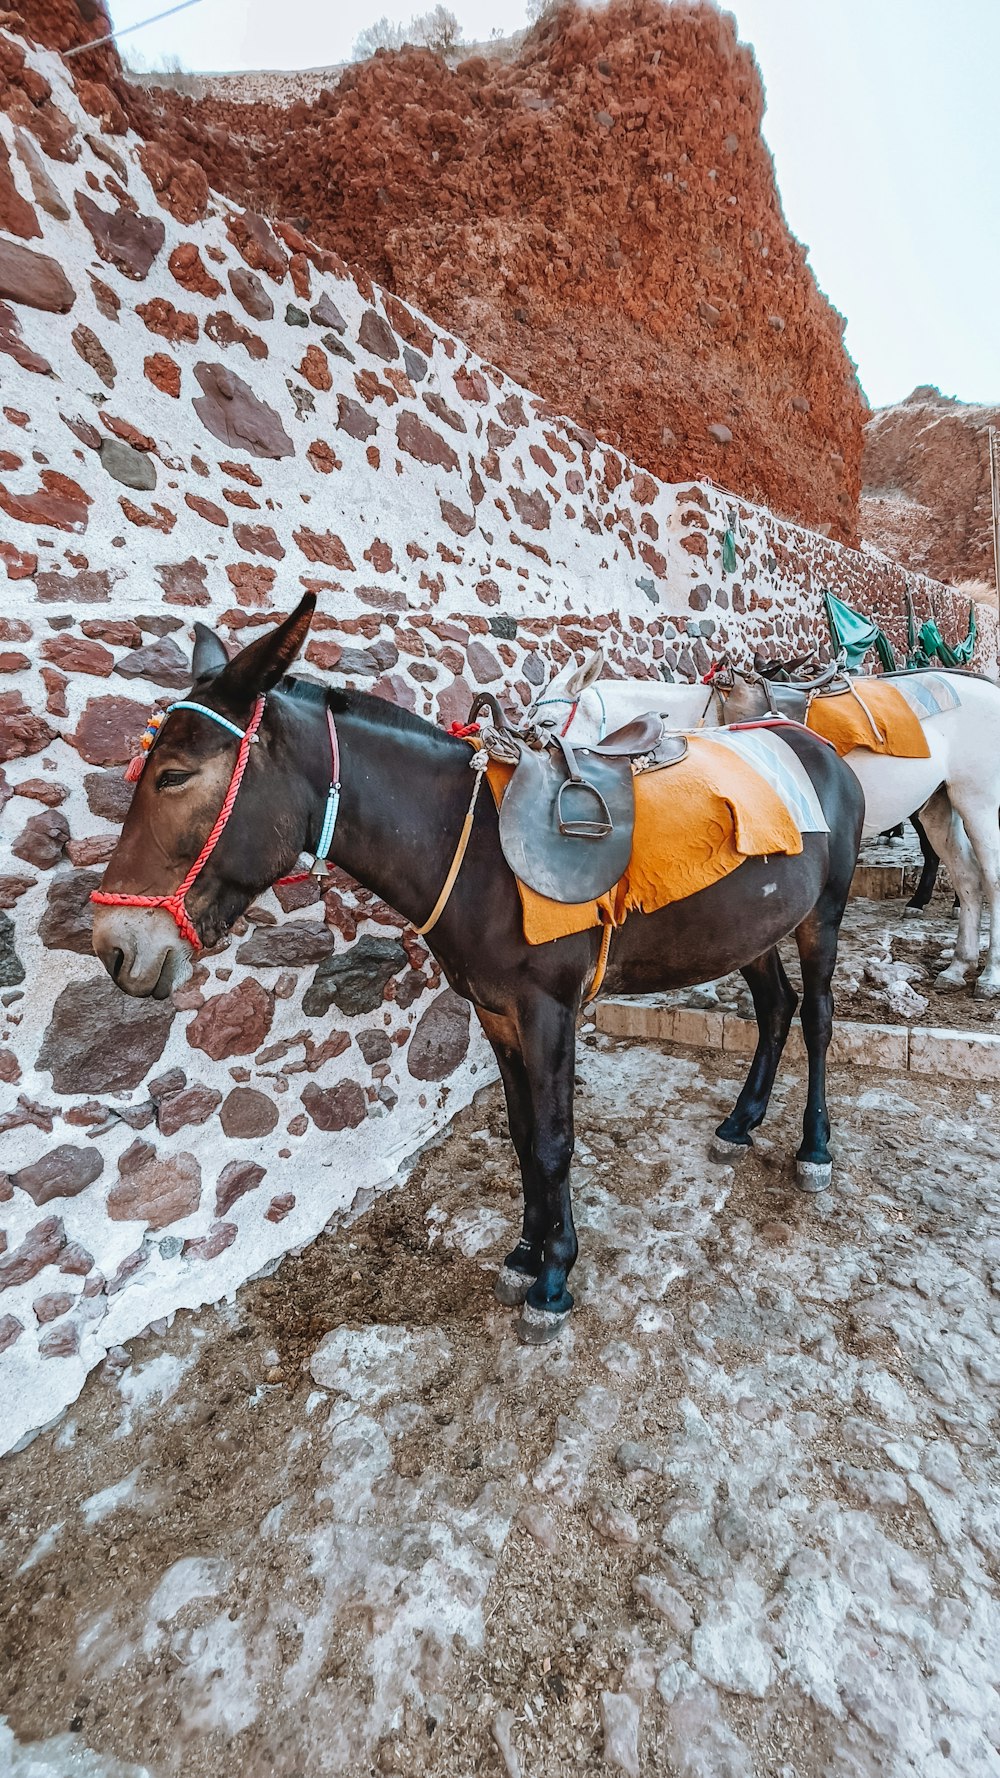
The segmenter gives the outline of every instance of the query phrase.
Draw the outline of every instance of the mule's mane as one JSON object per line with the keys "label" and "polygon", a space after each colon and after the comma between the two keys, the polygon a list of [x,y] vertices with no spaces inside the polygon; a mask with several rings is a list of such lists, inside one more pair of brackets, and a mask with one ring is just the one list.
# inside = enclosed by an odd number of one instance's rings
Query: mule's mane
{"label": "mule's mane", "polygon": [[352,713],[374,722],[381,728],[427,736],[432,735],[443,742],[452,740],[444,731],[417,714],[389,701],[366,692],[340,687],[331,687],[289,674],[280,681],[277,689],[293,698],[323,708],[330,706],[336,714]]}

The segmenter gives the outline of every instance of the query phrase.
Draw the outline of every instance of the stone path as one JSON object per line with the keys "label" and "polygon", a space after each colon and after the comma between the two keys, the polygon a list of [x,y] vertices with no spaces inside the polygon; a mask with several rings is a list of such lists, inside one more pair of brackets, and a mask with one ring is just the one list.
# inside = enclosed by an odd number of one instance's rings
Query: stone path
{"label": "stone path", "polygon": [[759,1148],[739,1176],[704,1161],[708,1133],[735,1091],[729,1060],[626,1045],[589,1033],[581,1043],[576,1199],[583,1243],[575,1323],[555,1350],[524,1351],[488,1294],[489,1272],[508,1241],[518,1205],[496,1089],[486,1090],[400,1188],[220,1309],[187,1316],[94,1375],[69,1416],[0,1468],[0,1584],[9,1610],[0,1645],[0,1770],[17,1778],[250,1778],[371,1774],[639,1774],[646,1778],[980,1778],[1000,1773],[997,1396],[1000,1379],[1000,1120],[992,1097],[952,1083],[872,1082],[843,1070],[833,1080],[837,1190],[812,1201],[792,1192],[786,1161],[802,1100],[797,1069],[785,1074]]}

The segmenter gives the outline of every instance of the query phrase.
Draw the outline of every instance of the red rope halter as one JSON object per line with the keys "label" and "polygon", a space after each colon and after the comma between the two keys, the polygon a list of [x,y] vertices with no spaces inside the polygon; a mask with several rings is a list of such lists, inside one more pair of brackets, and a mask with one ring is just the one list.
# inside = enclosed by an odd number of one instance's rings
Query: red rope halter
{"label": "red rope halter", "polygon": [[186,909],[186,897],[214,850],[229,820],[245,771],[251,747],[264,714],[265,697],[261,694],[256,701],[251,719],[241,739],[229,787],[216,820],[201,850],[180,886],[170,894],[163,896],[147,896],[135,894],[118,894],[101,891],[93,891],[89,900],[100,905],[133,907],[147,909],[162,908],[172,916],[182,937],[196,950],[202,948],[201,941]]}

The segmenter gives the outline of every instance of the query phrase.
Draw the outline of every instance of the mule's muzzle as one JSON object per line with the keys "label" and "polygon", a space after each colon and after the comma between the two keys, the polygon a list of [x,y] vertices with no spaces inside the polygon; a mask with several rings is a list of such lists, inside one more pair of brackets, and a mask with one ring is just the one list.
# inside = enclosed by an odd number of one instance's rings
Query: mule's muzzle
{"label": "mule's muzzle", "polygon": [[131,996],[165,999],[188,978],[192,969],[190,946],[181,937],[171,916],[158,909],[146,910],[95,905],[92,947],[116,985]]}

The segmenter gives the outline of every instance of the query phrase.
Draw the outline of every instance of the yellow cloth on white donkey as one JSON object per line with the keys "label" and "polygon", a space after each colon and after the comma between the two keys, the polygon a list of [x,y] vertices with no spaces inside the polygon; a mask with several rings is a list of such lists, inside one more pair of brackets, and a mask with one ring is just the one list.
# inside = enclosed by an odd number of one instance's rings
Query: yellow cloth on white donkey
{"label": "yellow cloth on white donkey", "polygon": [[[829,831],[819,801],[806,772],[778,729],[760,728],[689,734],[686,758],[669,768],[637,774],[635,781],[636,812],[632,854],[627,872],[616,886],[598,900],[577,904],[556,903],[519,883],[527,942],[537,944],[601,925],[619,926],[633,910],[649,913],[700,891],[735,870],[747,857],[801,854],[803,833]],[[487,773],[498,808],[513,768],[491,760]]]}
{"label": "yellow cloth on white donkey", "polygon": [[961,699],[952,681],[940,674],[922,672],[898,677],[863,677],[850,680],[850,691],[812,699],[806,718],[807,726],[834,745],[842,758],[858,747],[895,758],[929,758],[930,751],[921,723],[929,716],[960,707]]}

